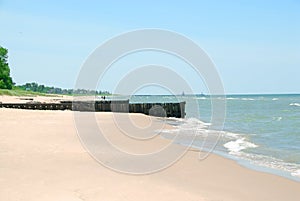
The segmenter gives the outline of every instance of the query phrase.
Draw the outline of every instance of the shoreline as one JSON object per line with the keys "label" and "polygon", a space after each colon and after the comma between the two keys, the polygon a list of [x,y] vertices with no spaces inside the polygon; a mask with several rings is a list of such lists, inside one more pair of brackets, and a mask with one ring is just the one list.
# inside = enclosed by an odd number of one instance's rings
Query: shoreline
{"label": "shoreline", "polygon": [[[225,144],[222,144],[221,140],[220,140],[212,151],[212,153],[225,158],[233,161],[245,168],[256,171],[270,174],[282,177],[293,181],[300,182],[300,169],[295,170],[297,171],[292,171],[285,169],[282,167],[271,167],[266,164],[262,163],[259,162],[261,161],[252,160],[248,158],[242,158],[244,157],[238,155],[230,154],[229,150],[225,148],[224,147]],[[184,121],[180,120],[176,123],[172,123],[171,125],[176,126],[176,127],[181,125]],[[192,145],[191,147],[195,149],[201,150],[203,148],[196,146],[198,145]],[[230,132],[231,131],[221,131],[223,132],[232,134],[236,135],[240,135],[239,134]],[[197,119],[200,123],[204,125],[208,123],[205,122]],[[179,142],[177,143],[183,146],[187,146],[186,144]],[[277,163],[280,159],[273,158]],[[286,162],[282,161],[285,165],[289,165]],[[168,137],[164,137],[164,139],[169,139]],[[289,164],[290,165],[296,165],[294,164]],[[176,120],[172,120],[174,121],[176,122]],[[203,130],[206,131],[206,129]]]}
{"label": "shoreline", "polygon": [[281,177],[292,181],[299,182],[300,182],[300,177],[298,176],[293,176],[291,172],[286,171],[278,169],[276,169],[259,164],[256,164],[252,161],[246,159],[240,158],[236,157],[238,156],[231,155],[227,153],[222,153],[218,152],[220,153],[214,153],[216,154],[227,159],[231,160],[235,162],[241,166],[248,169],[255,171],[269,174]]}
{"label": "shoreline", "polygon": [[[211,154],[216,155],[225,159],[232,161],[237,164],[244,168],[254,171],[269,174],[281,177],[292,181],[299,182],[300,184],[300,177],[298,176],[293,176],[292,173],[291,173],[287,171],[276,169],[258,164],[255,164],[251,161],[246,159],[240,158],[236,157],[238,156],[231,155],[228,153],[213,150],[209,155]],[[191,146],[190,149],[196,149],[198,152],[202,150],[199,147],[195,146]],[[185,146],[187,146],[186,145],[178,143],[180,144],[178,145]],[[170,140],[167,138],[162,138],[165,139]]]}
{"label": "shoreline", "polygon": [[[190,150],[178,161],[168,168],[153,174],[143,175],[138,176],[118,173],[104,167],[95,161],[82,146],[76,133],[73,118],[73,111],[45,111],[4,109],[0,108],[0,118],[2,130],[0,134],[1,143],[0,152],[1,169],[0,174],[0,198],[4,200],[96,200],[138,200],[142,199],[147,200],[220,200],[224,201],[251,200],[270,200],[274,201],[289,200],[297,200],[300,196],[300,183],[282,177],[245,168],[233,161],[211,153],[205,160],[199,161],[197,150]],[[110,131],[112,140],[130,150],[146,153],[165,144],[166,140],[156,138],[148,143],[134,145],[130,142],[124,143],[125,138],[119,137],[120,132],[115,128],[111,117],[112,113],[96,113],[97,120],[102,122],[102,128]],[[140,114],[129,114],[130,118],[141,127],[147,127],[151,119],[154,124],[162,124],[155,118]]]}
{"label": "shoreline", "polygon": [[[215,150],[214,148],[213,153],[225,158],[231,160],[244,167],[252,170],[271,174],[279,176],[295,181],[300,182],[300,177],[292,175],[293,173],[290,172],[285,170],[269,167],[265,165],[259,164],[255,164],[255,161],[252,161],[248,159],[237,157],[239,156],[229,154],[225,151]],[[1,96],[0,97],[0,102],[5,103],[29,103],[33,102],[48,103],[60,103],[60,101],[72,101],[74,97],[62,95],[60,96],[38,96],[40,95],[34,96],[13,96],[3,95]],[[174,122],[183,122],[176,118],[172,120],[176,121]],[[195,146],[192,148],[198,149],[202,149]],[[170,124],[170,126],[175,126],[176,124],[177,123],[173,124]],[[180,143],[178,143],[184,146],[186,145]],[[86,98],[88,97],[84,97],[82,98]],[[163,138],[166,139],[168,138]]]}

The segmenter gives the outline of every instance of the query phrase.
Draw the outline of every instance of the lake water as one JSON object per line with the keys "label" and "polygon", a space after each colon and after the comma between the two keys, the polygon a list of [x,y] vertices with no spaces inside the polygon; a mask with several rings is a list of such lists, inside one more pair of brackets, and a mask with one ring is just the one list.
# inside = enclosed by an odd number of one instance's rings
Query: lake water
{"label": "lake water", "polygon": [[[274,173],[292,179],[300,181],[300,95],[228,95],[222,99],[226,100],[226,116],[223,130],[216,146],[213,150],[213,152],[235,160],[241,164],[254,169]],[[199,96],[130,96],[130,102],[163,102],[186,101],[186,118],[182,120],[170,119],[167,121],[177,127],[173,134],[179,134],[189,136],[190,133],[197,131],[197,135],[193,143],[193,147],[203,148],[203,144],[204,140],[209,141],[207,136],[213,136],[215,133],[209,129],[212,111],[211,106],[213,100],[221,97]],[[165,137],[173,137],[171,132],[166,132]],[[185,140],[181,138],[181,143],[186,144]],[[211,142],[211,148],[214,142]],[[215,140],[218,138],[211,138]]]}

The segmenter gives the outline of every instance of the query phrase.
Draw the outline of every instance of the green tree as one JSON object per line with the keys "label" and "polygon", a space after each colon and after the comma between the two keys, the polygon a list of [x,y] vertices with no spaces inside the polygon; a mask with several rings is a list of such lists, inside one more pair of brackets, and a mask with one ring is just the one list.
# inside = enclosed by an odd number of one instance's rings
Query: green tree
{"label": "green tree", "polygon": [[7,49],[0,46],[0,89],[12,89],[13,85],[13,82],[11,77],[10,76],[10,71],[7,59],[8,59],[7,52],[8,54],[8,50]]}

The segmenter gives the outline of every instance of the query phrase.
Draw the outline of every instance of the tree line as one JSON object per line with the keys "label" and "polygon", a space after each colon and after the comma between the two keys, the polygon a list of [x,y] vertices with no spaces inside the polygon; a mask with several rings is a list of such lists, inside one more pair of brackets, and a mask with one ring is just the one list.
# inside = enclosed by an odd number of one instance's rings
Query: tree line
{"label": "tree line", "polygon": [[40,85],[34,82],[30,83],[28,83],[21,85],[15,86],[18,88],[24,90],[42,93],[53,94],[73,95],[92,95],[103,94],[107,95],[111,93],[108,91],[104,91],[98,90],[100,91],[95,90],[79,89],[64,89],[56,87],[51,87],[43,85]]}
{"label": "tree line", "polygon": [[7,49],[0,46],[0,89],[12,89],[13,85],[13,83],[12,79],[10,75],[10,69],[8,63],[8,51]]}
{"label": "tree line", "polygon": [[51,87],[43,85],[40,85],[34,82],[15,86],[15,84],[12,79],[10,75],[10,70],[8,62],[8,50],[0,45],[0,89],[8,89],[10,90],[14,88],[15,89],[37,92],[42,93],[53,94],[74,95],[87,95],[85,94],[91,95],[100,94],[107,95],[111,93],[108,91],[86,90],[88,89],[64,89],[56,87]]}

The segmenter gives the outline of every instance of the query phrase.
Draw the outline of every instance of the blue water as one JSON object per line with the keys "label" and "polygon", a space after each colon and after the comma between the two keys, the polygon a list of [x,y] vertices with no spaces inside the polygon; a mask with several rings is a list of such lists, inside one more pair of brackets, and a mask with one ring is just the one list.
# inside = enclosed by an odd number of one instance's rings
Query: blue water
{"label": "blue water", "polygon": [[[222,135],[214,152],[236,160],[240,163],[254,169],[270,172],[276,174],[300,181],[300,95],[228,95],[225,97],[226,103],[226,116]],[[209,123],[211,119],[211,101],[218,97],[202,96],[198,96],[131,96],[130,102],[165,102],[186,101],[186,118],[182,121],[178,121],[176,125],[179,127],[184,125],[184,128],[190,127],[200,131],[196,134],[200,136],[202,131],[204,135],[195,139],[193,146],[200,148],[203,140],[207,133],[203,127],[203,122]],[[191,130],[180,129],[181,134],[188,134]],[[195,120],[199,120],[199,124],[195,124]],[[196,101],[197,107],[194,106]]]}

